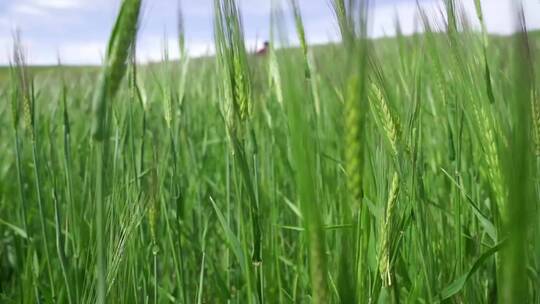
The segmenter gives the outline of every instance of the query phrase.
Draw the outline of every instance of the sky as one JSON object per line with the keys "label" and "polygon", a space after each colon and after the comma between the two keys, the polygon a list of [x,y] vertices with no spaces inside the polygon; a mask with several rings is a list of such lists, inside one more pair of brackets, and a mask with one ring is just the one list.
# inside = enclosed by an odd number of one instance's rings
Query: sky
{"label": "sky", "polygon": [[[27,55],[27,59],[30,64],[55,64],[59,55],[64,64],[100,64],[106,47],[107,40],[120,4],[122,0],[0,0],[0,65],[9,64],[14,30],[19,30]],[[177,57],[176,30],[178,0],[145,0],[143,5],[142,18],[138,41],[138,60],[145,62],[159,60],[162,56],[164,45],[167,45],[172,58]],[[395,34],[396,18],[404,33],[409,34],[422,29],[419,25],[416,0],[372,0],[369,35],[373,37],[391,36]],[[213,50],[212,0],[182,0],[182,4],[187,43],[190,55],[197,56],[211,54]],[[315,44],[339,40],[339,31],[328,0],[299,0],[305,25],[308,42]],[[268,38],[269,28],[270,0],[240,0],[246,41],[249,48],[255,48]],[[481,0],[488,31],[499,34],[510,34],[516,28],[514,0]],[[528,29],[540,29],[540,0],[522,0]],[[435,18],[441,16],[442,0],[418,0],[418,4]],[[474,6],[474,0],[461,0],[460,2],[472,25],[478,27]],[[294,27],[290,22],[287,31],[292,44],[295,40]],[[292,15],[286,1],[282,7],[286,16]]]}

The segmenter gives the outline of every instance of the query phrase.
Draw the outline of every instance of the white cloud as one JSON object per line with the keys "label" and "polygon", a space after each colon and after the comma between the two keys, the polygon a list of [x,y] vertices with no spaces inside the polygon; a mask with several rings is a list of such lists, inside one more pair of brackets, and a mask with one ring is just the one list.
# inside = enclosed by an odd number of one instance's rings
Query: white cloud
{"label": "white cloud", "polygon": [[[419,19],[417,3],[412,2],[401,2],[397,4],[380,6],[373,11],[372,35],[376,37],[395,34],[395,27],[396,17],[400,24],[404,33],[410,34],[421,29]],[[518,8],[515,1],[511,0],[481,0],[482,9],[487,29],[490,33],[509,35],[517,29],[516,17]],[[540,1],[534,0],[523,0],[523,6],[528,29],[540,29]],[[443,0],[437,0],[435,1],[424,1],[419,4],[431,19],[440,25],[441,19],[444,15]],[[480,27],[473,0],[464,1],[460,2],[467,17],[474,29],[479,29]]]}
{"label": "white cloud", "polygon": [[[35,41],[31,39],[24,39],[23,43],[23,47],[26,53],[26,59],[28,64],[43,65],[52,64],[56,64],[59,56],[64,64],[71,64],[75,65],[80,64],[101,64],[101,58],[105,51],[105,43],[95,42],[73,43],[68,43],[58,46],[52,46],[42,42]],[[3,49],[0,49],[0,65],[6,65],[10,62],[12,47],[12,39],[9,39],[0,37],[0,45],[7,46]]]}
{"label": "white cloud", "polygon": [[[167,48],[169,59],[173,60],[179,58],[179,54],[178,41],[173,38],[168,38],[164,44],[164,38],[157,36],[149,36],[147,37],[142,37],[138,40],[137,51],[138,62],[154,62],[162,60],[164,57],[164,50]],[[214,47],[212,41],[195,40],[191,40],[186,46],[188,49],[189,56],[197,57],[214,54]]]}
{"label": "white cloud", "polygon": [[238,2],[240,2],[242,10],[242,14],[247,15],[245,14],[249,14],[253,16],[263,15],[265,16],[270,9],[270,7],[271,1],[267,1],[247,0],[242,0]]}
{"label": "white cloud", "polygon": [[19,14],[37,16],[44,16],[48,14],[47,11],[42,8],[38,6],[33,5],[29,3],[26,3],[22,2],[24,3],[19,3],[12,7],[12,11]]}
{"label": "white cloud", "polygon": [[32,2],[36,5],[44,8],[61,9],[70,9],[79,8],[85,4],[84,1],[76,0],[33,0]]}
{"label": "white cloud", "polygon": [[10,23],[6,17],[1,17],[0,15],[0,26],[3,27],[7,27],[11,24]]}
{"label": "white cloud", "polygon": [[[44,45],[33,43],[26,43],[26,49],[30,50],[28,58],[28,61],[33,64],[48,64],[55,63],[59,55],[63,64],[72,65],[98,65],[102,63],[103,57],[106,51],[106,41],[94,41],[92,42],[70,43],[63,44],[54,49]],[[139,38],[137,49],[137,53],[138,61],[142,63],[161,61],[164,57],[164,49],[167,44],[169,58],[172,60],[179,58],[179,53],[177,40],[173,38],[168,38],[165,44],[163,37],[155,36],[148,36]],[[190,56],[197,57],[214,54],[214,49],[212,41],[190,41],[187,46]],[[7,61],[7,57],[0,56],[0,64]],[[33,53],[31,50],[36,50],[39,49],[40,53]]]}
{"label": "white cloud", "polygon": [[11,42],[10,40],[6,38],[0,37],[0,65],[7,65],[9,62],[9,60],[11,52]]}
{"label": "white cloud", "polygon": [[117,7],[121,0],[16,0],[18,1],[12,0],[13,2],[7,5],[7,8],[4,14],[11,15],[23,14],[32,15],[44,15],[56,13],[63,11],[70,10],[68,11],[82,12],[90,10],[99,11],[101,10],[106,11],[110,11]]}
{"label": "white cloud", "polygon": [[106,46],[104,42],[93,41],[95,42],[71,43],[63,44],[58,47],[58,53],[63,63],[68,64],[101,64],[102,58],[105,53]]}
{"label": "white cloud", "polygon": [[[15,23],[21,27],[30,63],[37,64],[56,63],[58,53],[66,64],[100,64],[105,50],[108,31],[121,0],[6,0],[10,3],[0,15],[0,64],[8,64],[11,29],[15,28]],[[212,14],[212,0],[183,0],[184,13],[187,21],[199,22],[198,29],[190,23],[186,23],[188,37],[187,46],[192,57],[214,53],[211,22]],[[394,34],[396,21],[399,21],[404,33],[408,34],[421,29],[416,1],[398,1],[394,4],[380,4],[372,10],[371,35],[375,37]],[[338,40],[338,32],[328,0],[299,0],[306,28],[306,37],[310,43],[323,43]],[[481,0],[487,28],[491,33],[510,34],[516,27],[515,17],[516,12],[513,0]],[[154,17],[152,25],[141,29],[138,44],[138,58],[143,61],[156,61],[162,59],[163,47],[163,36],[156,34],[156,29],[162,24],[174,24],[173,20],[166,20],[162,17]],[[244,19],[263,21],[268,18],[269,0],[241,0]],[[150,0],[145,2],[144,19],[148,20],[155,16],[163,16],[163,10],[176,10],[176,0]],[[528,29],[540,29],[540,0],[523,0]],[[432,19],[441,24],[443,0],[419,0],[420,5]],[[92,41],[78,41],[78,32],[69,32],[70,25],[79,22],[88,23],[88,30],[100,30],[104,33],[92,36]],[[246,31],[246,44],[249,49],[254,49],[256,42],[260,45],[265,36],[259,35],[266,33],[265,20],[256,26],[262,27]],[[479,28],[473,0],[461,0],[462,5],[473,27]],[[177,58],[178,52],[176,39],[167,39],[171,59]],[[65,30],[70,36],[55,36],[54,41],[46,39],[52,28]],[[293,24],[289,23],[289,31],[292,44],[298,44]],[[290,6],[284,1],[282,6],[288,19],[290,16]],[[100,17],[98,26],[92,23],[96,20],[88,20],[89,16],[96,16],[97,11]],[[86,14],[92,10],[93,14]],[[200,20],[209,21],[205,23]]]}

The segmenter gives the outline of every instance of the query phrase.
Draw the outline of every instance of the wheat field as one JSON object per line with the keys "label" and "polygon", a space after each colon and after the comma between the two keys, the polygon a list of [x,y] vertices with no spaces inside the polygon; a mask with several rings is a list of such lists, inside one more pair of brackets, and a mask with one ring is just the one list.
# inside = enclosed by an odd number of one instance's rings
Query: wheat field
{"label": "wheat field", "polygon": [[476,16],[464,16],[458,9],[459,1],[448,0],[442,8],[447,18],[418,12],[424,32],[374,40],[368,37],[369,7],[367,1],[329,0],[342,39],[338,44],[309,45],[304,29],[301,10],[295,0],[286,1],[300,46],[288,46],[283,12],[277,4],[272,10],[270,50],[261,57],[246,51],[240,11],[235,0],[214,0],[215,56],[192,58],[181,26],[178,36],[179,59],[171,60],[165,51],[161,63],[137,64],[135,46],[144,0],[122,0],[102,67],[27,66],[24,36],[14,35],[11,65],[0,70],[0,303],[540,303],[540,128],[539,33],[527,30],[520,10],[516,6],[517,33],[502,37],[469,27],[467,18],[476,18],[483,25],[482,7],[476,0]]}

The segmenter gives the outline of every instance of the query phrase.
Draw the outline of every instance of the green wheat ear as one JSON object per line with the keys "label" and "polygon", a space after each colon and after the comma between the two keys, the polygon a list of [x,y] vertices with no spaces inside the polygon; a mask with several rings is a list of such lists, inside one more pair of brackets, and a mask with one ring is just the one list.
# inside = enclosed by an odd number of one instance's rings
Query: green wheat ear
{"label": "green wheat ear", "polygon": [[535,154],[540,157],[540,102],[538,99],[538,94],[534,91],[536,90],[531,90],[531,104],[532,112],[533,130],[534,134],[535,150]]}
{"label": "green wheat ear", "polygon": [[14,122],[18,124],[19,116],[20,103],[22,103],[22,109],[24,124],[27,130],[30,130],[31,137],[33,136],[34,118],[33,107],[31,95],[31,82],[26,65],[26,60],[22,44],[18,33],[16,33],[14,37],[14,48],[13,52],[15,67],[15,75],[17,84],[16,91],[18,95],[19,102],[17,105],[13,104],[13,114]]}
{"label": "green wheat ear", "polygon": [[398,131],[398,125],[399,125],[393,117],[384,95],[381,90],[376,84],[372,84],[371,89],[373,96],[374,101],[372,103],[375,114],[381,125],[390,144],[391,149],[393,154],[393,157],[397,157]]}
{"label": "green wheat ear", "polygon": [[138,22],[141,5],[142,0],[124,0],[123,2],[109,41],[106,60],[99,82],[99,87],[94,97],[93,106],[93,114],[92,134],[95,139],[101,140],[105,137],[106,131],[107,103],[113,99],[119,87],[126,70],[126,63],[131,46],[134,44],[138,26]]}
{"label": "green wheat ear", "polygon": [[386,209],[386,214],[381,234],[381,242],[379,266],[380,273],[384,286],[388,287],[392,285],[392,267],[391,263],[392,245],[392,237],[394,232],[393,222],[396,204],[399,192],[399,176],[397,172],[394,172],[388,198]]}
{"label": "green wheat ear", "polygon": [[160,211],[159,206],[160,193],[160,189],[157,164],[157,157],[155,154],[154,159],[154,166],[151,170],[150,175],[147,181],[147,187],[149,203],[147,214],[151,237],[152,243],[155,247],[158,243],[158,224]]}
{"label": "green wheat ear", "polygon": [[345,149],[346,171],[348,175],[347,182],[348,191],[352,202],[356,204],[360,204],[362,193],[361,167],[362,159],[361,151],[362,151],[360,138],[361,134],[361,109],[359,108],[358,95],[357,91],[359,86],[359,78],[356,76],[352,76],[349,80],[345,104]]}

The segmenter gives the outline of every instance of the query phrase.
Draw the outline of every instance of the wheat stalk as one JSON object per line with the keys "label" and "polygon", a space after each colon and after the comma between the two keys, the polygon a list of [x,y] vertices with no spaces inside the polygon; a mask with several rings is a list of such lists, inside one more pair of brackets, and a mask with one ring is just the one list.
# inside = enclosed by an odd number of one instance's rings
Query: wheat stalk
{"label": "wheat stalk", "polygon": [[388,287],[392,285],[392,279],[393,275],[391,263],[391,255],[393,251],[392,244],[394,233],[394,222],[396,202],[397,202],[399,191],[399,176],[397,172],[394,172],[389,192],[386,208],[386,214],[381,232],[380,258],[379,263],[379,269],[381,277],[385,286]]}

